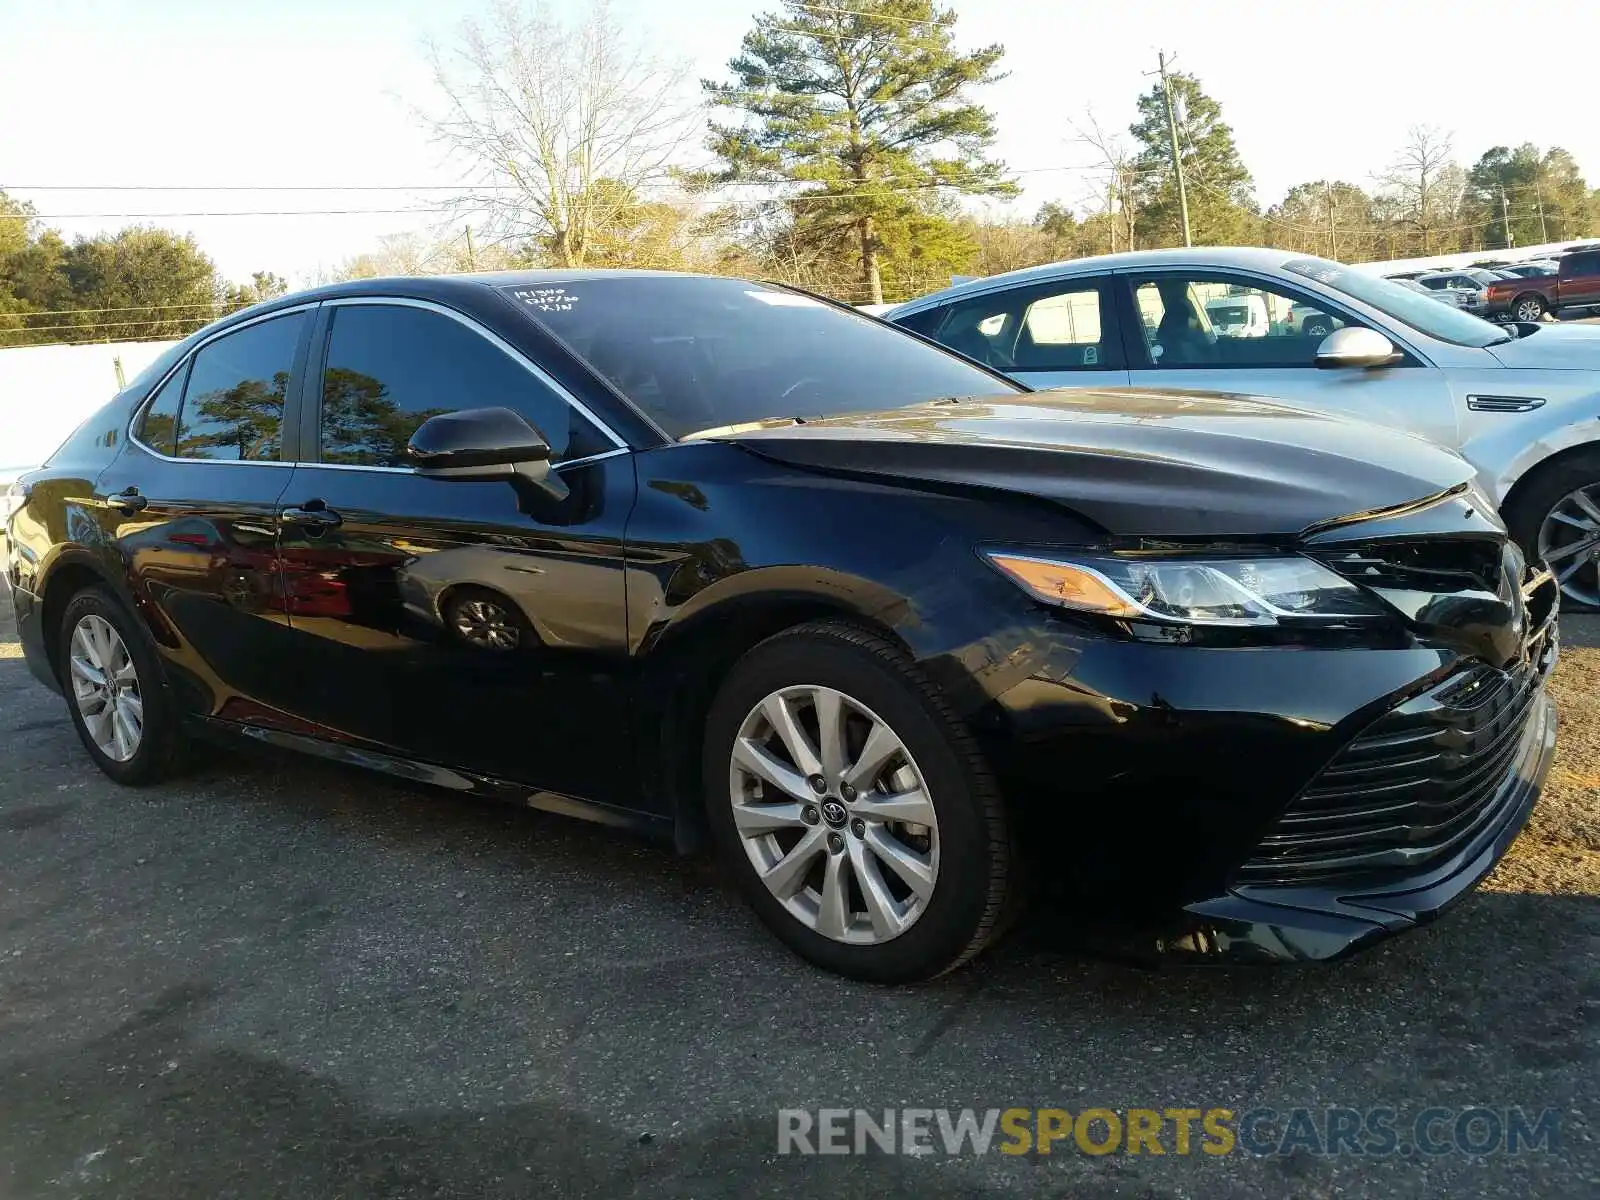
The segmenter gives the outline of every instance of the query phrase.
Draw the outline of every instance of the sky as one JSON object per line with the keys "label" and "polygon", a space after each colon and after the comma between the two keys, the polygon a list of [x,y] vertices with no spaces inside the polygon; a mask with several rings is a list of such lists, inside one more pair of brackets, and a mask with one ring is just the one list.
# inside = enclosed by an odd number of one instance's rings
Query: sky
{"label": "sky", "polygon": [[[429,35],[442,40],[487,0],[0,0],[0,189],[32,202],[47,223],[70,235],[114,230],[150,214],[411,208],[461,178],[415,115],[437,104],[423,49]],[[1495,144],[1562,145],[1574,154],[1592,184],[1600,182],[1600,127],[1593,104],[1559,99],[1564,45],[1600,46],[1600,2],[1545,0],[1525,7],[1481,0],[1116,0],[954,0],[959,45],[1004,44],[1007,79],[976,94],[998,117],[997,151],[1025,187],[1015,212],[1030,215],[1042,201],[1088,202],[1095,153],[1074,138],[1089,109],[1106,128],[1125,130],[1162,49],[1220,102],[1264,206],[1297,182],[1328,177],[1368,184],[1417,124],[1449,131],[1463,167]],[[335,215],[148,216],[147,221],[192,234],[230,280],[270,269],[298,286],[389,234],[424,227],[431,219],[414,213],[361,211]],[[754,0],[614,0],[614,8],[662,54],[686,62],[693,78],[721,77],[754,13],[776,6]]]}

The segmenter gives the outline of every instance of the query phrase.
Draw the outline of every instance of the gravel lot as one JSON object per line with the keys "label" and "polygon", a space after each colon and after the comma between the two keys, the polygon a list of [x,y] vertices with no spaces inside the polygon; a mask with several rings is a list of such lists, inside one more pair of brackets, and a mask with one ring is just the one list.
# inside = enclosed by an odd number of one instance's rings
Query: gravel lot
{"label": "gravel lot", "polygon": [[[88,765],[58,700],[28,676],[0,602],[0,1197],[475,1197],[527,1195],[868,1196],[1047,1195],[1078,1198],[1421,1196],[1594,1197],[1600,1189],[1594,1090],[1600,1059],[1600,624],[1572,620],[1557,689],[1565,724],[1556,776],[1535,821],[1490,885],[1435,925],[1331,970],[1148,971],[1075,957],[1059,948],[1044,917],[964,973],[926,988],[888,991],[828,978],[794,961],[755,925],[710,865],[561,818],[461,801],[316,763],[254,754],[220,757],[186,782],[141,792],[117,789]],[[1049,1157],[777,1157],[778,1107],[1318,1107],[1552,1107],[1564,1114],[1559,1152],[1506,1157],[1090,1157],[1060,1148]]]}

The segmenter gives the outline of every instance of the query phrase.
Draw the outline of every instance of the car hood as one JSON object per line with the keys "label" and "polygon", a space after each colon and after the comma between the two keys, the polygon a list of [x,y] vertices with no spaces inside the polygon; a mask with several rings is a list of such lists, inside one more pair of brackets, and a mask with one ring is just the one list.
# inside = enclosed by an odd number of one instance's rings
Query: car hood
{"label": "car hood", "polygon": [[1061,503],[1116,537],[1284,537],[1325,522],[1407,504],[1449,490],[1473,477],[1473,469],[1458,456],[1408,434],[1232,394],[1112,389],[1101,391],[1059,390],[928,403],[900,409],[715,431],[704,436],[735,442],[774,460],[809,468],[1008,491]]}
{"label": "car hood", "polygon": [[1516,368],[1587,370],[1600,371],[1600,326],[1545,324],[1537,332],[1504,344],[1488,347],[1489,352],[1504,366]]}

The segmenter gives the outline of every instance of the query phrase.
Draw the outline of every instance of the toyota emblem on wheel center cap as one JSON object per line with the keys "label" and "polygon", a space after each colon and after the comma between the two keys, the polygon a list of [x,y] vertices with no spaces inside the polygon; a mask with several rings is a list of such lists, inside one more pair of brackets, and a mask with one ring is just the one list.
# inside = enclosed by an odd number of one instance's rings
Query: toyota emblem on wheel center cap
{"label": "toyota emblem on wheel center cap", "polygon": [[836,828],[842,827],[846,823],[848,815],[847,811],[842,803],[835,799],[830,798],[822,803],[820,807],[824,821],[831,827]]}

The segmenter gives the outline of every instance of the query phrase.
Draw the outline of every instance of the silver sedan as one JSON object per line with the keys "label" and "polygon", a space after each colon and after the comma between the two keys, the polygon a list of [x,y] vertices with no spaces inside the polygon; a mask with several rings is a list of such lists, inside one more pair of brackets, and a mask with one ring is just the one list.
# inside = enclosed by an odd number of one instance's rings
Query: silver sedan
{"label": "silver sedan", "polygon": [[1322,259],[1265,249],[1199,248],[1128,253],[1058,263],[976,280],[897,306],[884,316],[1035,387],[1151,387],[1257,394],[1406,429],[1457,450],[1470,460],[1525,551],[1549,562],[1570,602],[1600,608],[1600,327],[1575,325],[1498,326],[1357,268]]}

